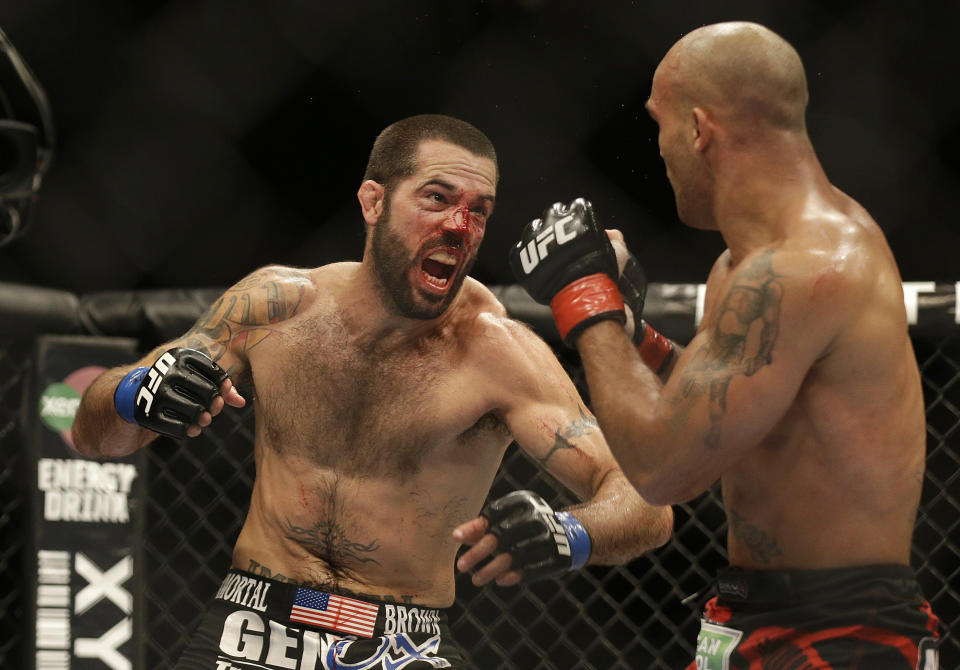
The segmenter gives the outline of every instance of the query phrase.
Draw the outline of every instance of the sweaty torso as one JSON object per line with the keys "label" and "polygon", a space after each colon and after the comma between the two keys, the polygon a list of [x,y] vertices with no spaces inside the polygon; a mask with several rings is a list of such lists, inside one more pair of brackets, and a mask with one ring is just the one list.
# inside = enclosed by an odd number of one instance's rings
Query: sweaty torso
{"label": "sweaty torso", "polygon": [[452,540],[451,529],[478,514],[510,437],[498,415],[497,389],[477,354],[478,343],[495,346],[485,329],[496,316],[485,312],[492,298],[470,283],[439,324],[413,336],[358,327],[351,315],[363,309],[346,289],[336,265],[313,271],[316,296],[306,309],[281,327],[280,336],[269,338],[251,352],[250,362],[255,388],[257,478],[248,517],[234,550],[234,566],[261,574],[338,591],[445,607],[453,601],[453,564],[458,545]]}
{"label": "sweaty torso", "polygon": [[[779,301],[797,300],[797,295],[779,295],[778,252],[799,248],[818,261],[809,267],[812,285],[802,301],[822,301],[843,311],[838,328],[805,376],[795,400],[770,433],[740,461],[727,468],[721,482],[728,521],[728,549],[731,563],[742,567],[800,569],[909,562],[910,544],[923,477],[925,453],[925,422],[920,379],[908,333],[899,274],[883,236],[868,214],[851,200],[838,193],[839,208],[831,216],[812,221],[773,252],[769,281],[755,281],[744,290],[735,289],[729,294],[740,299],[722,303],[715,297],[727,293],[736,281],[721,262],[711,277],[704,321],[715,310],[735,308],[740,323],[776,320],[778,310],[764,309]],[[845,281],[816,280],[836,272],[845,275]],[[832,290],[851,290],[858,292],[852,296],[830,296]],[[779,333],[778,337],[804,337],[802,323],[800,332]],[[765,347],[762,341],[751,345],[755,352]],[[782,323],[767,331],[775,333]]]}

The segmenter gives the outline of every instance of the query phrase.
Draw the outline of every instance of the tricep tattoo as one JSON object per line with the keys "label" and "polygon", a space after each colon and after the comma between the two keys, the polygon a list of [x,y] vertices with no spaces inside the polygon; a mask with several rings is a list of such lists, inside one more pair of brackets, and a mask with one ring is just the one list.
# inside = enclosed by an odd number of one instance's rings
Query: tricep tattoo
{"label": "tricep tattoo", "polygon": [[773,250],[768,250],[754,260],[738,274],[712,319],[708,344],[699,350],[683,371],[680,388],[682,398],[690,401],[708,392],[710,423],[705,441],[711,447],[719,447],[722,420],[726,411],[726,398],[731,381],[739,375],[750,377],[762,368],[772,363],[772,353],[778,336],[783,286],[773,268]]}

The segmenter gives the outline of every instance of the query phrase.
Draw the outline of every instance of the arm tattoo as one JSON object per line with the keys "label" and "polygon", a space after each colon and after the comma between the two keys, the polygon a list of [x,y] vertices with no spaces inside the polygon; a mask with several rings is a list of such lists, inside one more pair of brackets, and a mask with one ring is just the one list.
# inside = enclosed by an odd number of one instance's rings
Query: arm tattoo
{"label": "arm tattoo", "polygon": [[734,511],[730,510],[729,521],[732,534],[748,548],[754,561],[765,564],[769,564],[771,560],[782,553],[774,537],[752,524],[746,522],[744,518]]}
{"label": "arm tattoo", "polygon": [[561,432],[560,428],[556,429],[555,434],[555,440],[549,451],[541,458],[537,459],[541,465],[546,464],[549,459],[557,452],[562,450],[573,449],[576,445],[570,441],[571,438],[582,437],[588,435],[599,427],[595,418],[586,414],[583,407],[578,407],[581,418],[572,422]]}
{"label": "arm tattoo", "polygon": [[184,345],[201,351],[218,362],[231,346],[237,346],[240,351],[247,352],[272,335],[280,333],[275,325],[296,315],[310,280],[301,272],[280,268],[254,273],[227,290],[214,304],[210,306],[184,338]]}
{"label": "arm tattoo", "polygon": [[720,443],[722,419],[726,411],[726,398],[731,381],[738,375],[751,376],[763,367],[772,364],[772,352],[778,336],[783,286],[772,269],[773,250],[768,250],[754,260],[736,277],[713,318],[709,343],[697,353],[684,371],[680,387],[682,397],[692,400],[708,392],[710,425],[705,440],[708,446],[718,447]]}

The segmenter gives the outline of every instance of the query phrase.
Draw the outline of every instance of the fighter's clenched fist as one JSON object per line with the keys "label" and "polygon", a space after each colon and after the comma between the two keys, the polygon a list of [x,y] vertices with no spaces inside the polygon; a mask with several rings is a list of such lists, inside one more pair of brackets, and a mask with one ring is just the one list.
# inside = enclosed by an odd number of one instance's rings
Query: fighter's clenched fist
{"label": "fighter's clenched fist", "polygon": [[[591,556],[592,543],[588,532],[582,522],[568,511],[554,511],[543,498],[531,491],[521,490],[512,492],[485,505],[479,518],[463,524],[454,530],[454,539],[473,546],[456,562],[460,570],[473,572],[474,585],[481,585],[495,579],[498,584],[505,586],[514,585],[522,579],[529,581],[559,576],[568,571],[582,568]],[[488,562],[474,570],[478,564],[489,558]]]}
{"label": "fighter's clenched fist", "polygon": [[526,226],[520,239],[510,252],[511,267],[517,280],[538,303],[550,304],[558,329],[565,342],[571,344],[585,327],[599,320],[610,319],[625,323],[624,301],[617,286],[619,272],[616,255],[607,234],[598,224],[591,204],[581,197],[568,204],[555,203],[544,212],[542,218],[536,219]]}
{"label": "fighter's clenched fist", "polygon": [[117,387],[114,396],[116,411],[125,420],[161,434],[179,438],[186,437],[191,426],[198,425],[204,412],[216,413],[212,406],[229,378],[227,372],[200,351],[182,347],[174,347],[165,352],[149,367],[139,367],[127,374]]}
{"label": "fighter's clenched fist", "polygon": [[[600,227],[591,203],[583,198],[577,198],[569,204],[555,203],[524,229],[521,239],[510,251],[510,263],[516,279],[538,303],[550,305],[560,334],[566,344],[573,346],[578,336],[588,326],[606,318],[622,323],[644,362],[658,375],[668,368],[674,356],[675,348],[672,342],[649,326],[641,317],[647,290],[646,276],[638,261],[624,246],[622,235],[617,231],[606,231]],[[620,259],[611,241],[611,236],[619,243]]]}

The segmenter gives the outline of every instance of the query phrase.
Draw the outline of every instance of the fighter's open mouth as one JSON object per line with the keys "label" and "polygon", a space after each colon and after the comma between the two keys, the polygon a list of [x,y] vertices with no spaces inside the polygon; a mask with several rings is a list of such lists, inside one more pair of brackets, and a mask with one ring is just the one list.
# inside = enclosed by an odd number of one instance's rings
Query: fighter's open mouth
{"label": "fighter's open mouth", "polygon": [[457,257],[449,252],[442,250],[437,250],[424,259],[421,265],[423,271],[437,286],[445,286],[450,278],[453,274],[457,263]]}

